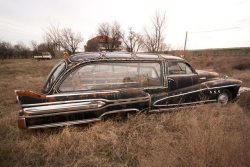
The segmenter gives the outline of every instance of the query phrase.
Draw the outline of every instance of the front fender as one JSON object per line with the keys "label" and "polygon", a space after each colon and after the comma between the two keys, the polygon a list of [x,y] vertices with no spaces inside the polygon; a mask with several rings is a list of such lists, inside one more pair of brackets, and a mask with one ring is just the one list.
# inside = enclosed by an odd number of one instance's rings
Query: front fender
{"label": "front fender", "polygon": [[204,82],[202,84],[206,85],[206,87],[210,88],[219,87],[223,87],[221,88],[226,87],[224,88],[228,87],[232,87],[237,86],[235,87],[240,87],[242,83],[242,81],[230,78],[226,79],[222,78],[217,78],[219,79],[216,79]]}
{"label": "front fender", "polygon": [[239,93],[239,90],[241,86],[242,82],[242,81],[235,79],[230,78],[228,79],[218,78],[220,79],[217,79],[209,81],[202,83],[207,87],[211,94],[215,94],[217,98],[217,95],[226,90],[227,90],[231,93],[232,97],[232,99],[235,99]]}

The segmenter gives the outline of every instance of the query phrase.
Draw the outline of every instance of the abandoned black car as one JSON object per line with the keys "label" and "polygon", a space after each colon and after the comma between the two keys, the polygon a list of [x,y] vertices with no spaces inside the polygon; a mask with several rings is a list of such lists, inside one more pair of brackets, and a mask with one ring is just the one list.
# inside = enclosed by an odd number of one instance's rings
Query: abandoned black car
{"label": "abandoned black car", "polygon": [[218,73],[196,70],[182,58],[169,55],[157,54],[142,54],[114,53],[82,53],[73,55],[66,59],[59,62],[51,71],[41,93],[36,93],[31,91],[15,90],[17,99],[21,107],[19,114],[18,125],[20,129],[31,128],[40,128],[61,126],[77,124],[88,123],[102,120],[106,116],[122,113],[153,112],[158,112],[167,111],[177,107],[182,107],[213,102],[218,102],[224,104],[237,98],[239,89],[241,85],[241,81],[225,77],[220,77]]}

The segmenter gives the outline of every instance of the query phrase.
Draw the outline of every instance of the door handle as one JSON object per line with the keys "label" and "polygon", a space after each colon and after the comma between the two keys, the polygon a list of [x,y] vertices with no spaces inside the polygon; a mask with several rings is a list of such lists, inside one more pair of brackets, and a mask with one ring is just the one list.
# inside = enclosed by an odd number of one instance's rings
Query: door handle
{"label": "door handle", "polygon": [[202,80],[206,80],[208,78],[204,77],[201,77],[198,79]]}
{"label": "door handle", "polygon": [[176,81],[172,78],[168,78],[168,82],[173,81],[173,82]]}

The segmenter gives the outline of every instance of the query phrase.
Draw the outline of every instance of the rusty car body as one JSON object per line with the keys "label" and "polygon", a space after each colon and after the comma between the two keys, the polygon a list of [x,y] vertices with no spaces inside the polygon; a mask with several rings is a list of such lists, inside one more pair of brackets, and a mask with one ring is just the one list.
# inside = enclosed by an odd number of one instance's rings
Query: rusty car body
{"label": "rusty car body", "polygon": [[135,54],[110,52],[112,53],[82,53],[73,55],[55,65],[48,77],[41,94],[30,91],[20,90],[15,91],[18,101],[21,107],[19,112],[18,125],[20,129],[33,128],[43,128],[88,123],[102,120],[104,117],[120,113],[155,112],[167,111],[179,107],[183,107],[214,102],[219,102],[225,104],[232,100],[236,99],[241,85],[241,81],[226,77],[220,77],[218,73],[196,70],[188,63],[184,59],[170,55],[158,54]]}

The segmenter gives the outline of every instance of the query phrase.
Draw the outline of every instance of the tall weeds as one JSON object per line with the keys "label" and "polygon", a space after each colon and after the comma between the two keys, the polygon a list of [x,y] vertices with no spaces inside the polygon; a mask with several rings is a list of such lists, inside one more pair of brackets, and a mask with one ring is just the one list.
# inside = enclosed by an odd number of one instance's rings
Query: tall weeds
{"label": "tall weeds", "polygon": [[[248,105],[249,99],[249,93],[242,96],[238,104],[233,104],[226,106],[222,106],[214,104],[174,112],[148,115],[141,114],[124,121],[119,122],[111,120],[97,123],[87,126],[85,125],[51,129],[37,130],[19,130],[17,127],[17,113],[19,109],[15,102],[14,89],[30,89],[38,91],[41,87],[43,81],[51,67],[57,61],[51,62],[34,62],[30,60],[9,60],[0,65],[0,88],[1,93],[0,100],[0,166],[92,166],[202,166],[250,166],[250,118]],[[246,85],[249,84],[246,76],[247,74],[232,69],[224,63],[225,69],[237,77],[241,77],[245,79]],[[212,68],[217,62],[208,64],[208,68]],[[198,67],[198,62],[202,63],[201,60],[193,60]]]}

